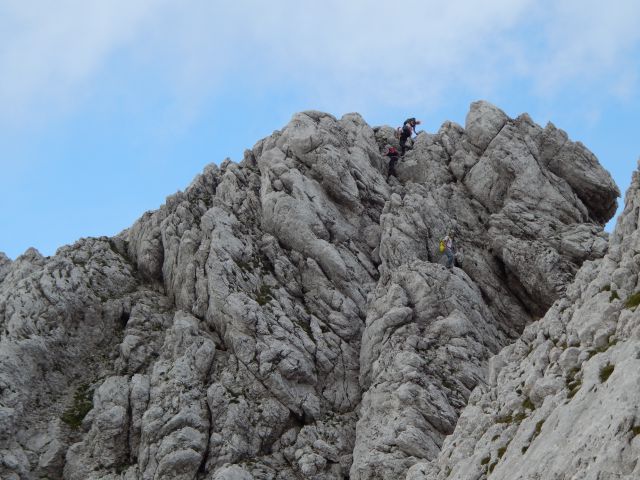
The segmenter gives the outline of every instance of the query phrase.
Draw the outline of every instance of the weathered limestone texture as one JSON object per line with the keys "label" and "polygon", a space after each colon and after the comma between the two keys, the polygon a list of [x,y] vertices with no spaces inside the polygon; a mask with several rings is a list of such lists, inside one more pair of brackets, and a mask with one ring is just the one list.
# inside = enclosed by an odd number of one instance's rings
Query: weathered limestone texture
{"label": "weathered limestone texture", "polygon": [[626,198],[626,205],[611,239],[609,251],[604,258],[585,263],[563,297],[554,304],[543,319],[528,326],[519,340],[491,359],[489,381],[473,393],[453,435],[447,438],[436,463],[414,465],[406,479],[497,479],[520,480],[577,478],[591,480],[606,478],[629,479],[640,478],[640,336],[640,285],[637,278],[640,268],[640,233],[638,229],[640,205],[640,174],[636,171]]}
{"label": "weathered limestone texture", "polygon": [[[553,471],[560,475],[586,466],[635,478],[638,453],[635,401],[636,311],[624,303],[637,292],[637,181],[627,198],[628,206],[610,245],[602,226],[614,213],[619,192],[609,175],[585,147],[551,125],[541,129],[525,113],[515,120],[487,102],[474,102],[463,127],[447,121],[436,134],[420,133],[396,168],[398,176],[387,179],[386,145],[398,145],[391,127],[370,128],[357,113],[338,118],[314,110],[296,114],[288,125],[246,151],[242,162],[207,166],[185,191],[171,195],[159,210],[145,213],[133,226],[113,238],[83,239],[46,259],[32,249],[13,261],[0,253],[0,477],[10,479],[167,480],[480,478],[492,469],[495,478],[539,478],[519,469],[524,454],[531,472]],[[437,244],[449,231],[455,235],[459,263],[447,270]]]}

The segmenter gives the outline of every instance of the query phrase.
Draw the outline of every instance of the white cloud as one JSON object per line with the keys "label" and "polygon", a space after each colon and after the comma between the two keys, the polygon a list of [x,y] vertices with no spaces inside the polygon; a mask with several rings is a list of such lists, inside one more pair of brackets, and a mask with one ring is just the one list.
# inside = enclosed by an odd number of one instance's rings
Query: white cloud
{"label": "white cloud", "polygon": [[542,30],[544,46],[537,59],[532,58],[529,66],[531,75],[535,78],[540,93],[553,95],[563,88],[571,86],[586,89],[595,85],[603,86],[611,93],[615,94],[620,88],[622,78],[627,82],[637,80],[640,60],[637,56],[640,42],[640,30],[637,25],[637,21],[640,16],[640,3],[634,0],[624,1],[603,2],[596,0],[567,0],[551,4],[542,19],[544,28]]}
{"label": "white cloud", "polygon": [[73,101],[79,87],[98,73],[108,57],[115,49],[126,46],[135,35],[142,22],[151,12],[152,0],[132,2],[124,0],[115,0],[108,2],[77,2],[67,0],[55,2],[30,2],[14,1],[6,2],[1,6],[0,35],[0,69],[3,73],[0,77],[0,107],[4,115],[14,122],[26,115],[25,121],[33,120],[33,116],[51,107],[52,102],[58,107],[65,102]]}
{"label": "white cloud", "polygon": [[[339,106],[376,102],[391,105],[410,105],[427,98],[439,97],[453,83],[470,83],[479,79],[485,83],[494,81],[496,75],[492,70],[488,75],[482,67],[495,64],[495,54],[501,55],[508,36],[525,14],[532,0],[486,0],[480,9],[475,1],[444,2],[409,0],[401,2],[343,1],[305,2],[282,0],[278,2],[246,2],[214,8],[207,3],[193,3],[189,12],[173,12],[175,21],[166,23],[161,30],[165,36],[161,41],[169,44],[180,58],[169,58],[187,67],[171,70],[190,73],[181,77],[190,81],[189,93],[206,91],[212,79],[228,75],[228,70],[251,79],[251,84],[257,88],[287,83],[306,90],[310,97],[321,99],[321,104]],[[471,74],[475,80],[466,79]]]}
{"label": "white cloud", "polygon": [[67,108],[95,84],[114,53],[123,50],[146,67],[155,69],[172,88],[174,98],[194,109],[204,96],[215,96],[218,86],[238,76],[258,89],[285,83],[308,91],[315,96],[336,104],[376,102],[391,105],[413,105],[422,101],[438,102],[451,89],[459,85],[477,92],[489,92],[519,76],[532,83],[540,94],[555,96],[568,86],[602,82],[612,92],[631,92],[637,83],[638,60],[629,61],[629,52],[637,51],[640,33],[634,22],[640,17],[640,3],[633,0],[604,3],[597,1],[537,2],[533,0],[441,1],[406,0],[398,2],[364,0],[309,2],[288,0],[231,2],[196,0],[188,2],[115,0],[107,2],[67,1],[52,4],[15,1],[4,5],[0,22],[0,112],[7,117],[23,116],[28,121],[35,115]]}

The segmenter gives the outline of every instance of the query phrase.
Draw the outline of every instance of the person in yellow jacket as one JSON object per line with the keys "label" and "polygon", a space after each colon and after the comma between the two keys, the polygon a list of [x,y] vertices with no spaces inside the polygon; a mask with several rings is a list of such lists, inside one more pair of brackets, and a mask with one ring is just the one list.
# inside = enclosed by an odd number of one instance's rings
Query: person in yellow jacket
{"label": "person in yellow jacket", "polygon": [[447,261],[446,265],[450,270],[454,266],[455,260],[455,250],[454,235],[451,231],[441,240],[441,244],[445,247],[444,248],[443,254],[447,257]]}

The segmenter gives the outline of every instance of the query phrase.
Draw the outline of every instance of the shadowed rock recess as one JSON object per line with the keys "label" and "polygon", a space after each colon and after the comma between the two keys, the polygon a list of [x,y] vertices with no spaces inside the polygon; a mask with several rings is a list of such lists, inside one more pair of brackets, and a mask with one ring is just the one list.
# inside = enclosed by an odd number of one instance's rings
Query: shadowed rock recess
{"label": "shadowed rock recess", "polygon": [[[551,124],[541,129],[525,113],[514,120],[487,102],[474,102],[463,127],[447,121],[436,134],[420,133],[388,182],[384,147],[397,144],[392,127],[370,128],[357,113],[339,119],[313,110],[295,115],[288,125],[246,151],[242,162],[207,166],[188,188],[114,238],[85,238],[45,259],[33,249],[13,261],[0,254],[0,477],[4,479],[205,479],[210,480],[283,479],[569,479],[640,478],[640,325],[638,276],[640,252],[638,176],[627,196],[627,206],[610,241],[602,226],[614,214],[619,190],[591,152]],[[453,229],[465,259],[451,271],[444,267],[438,251],[438,240]]]}

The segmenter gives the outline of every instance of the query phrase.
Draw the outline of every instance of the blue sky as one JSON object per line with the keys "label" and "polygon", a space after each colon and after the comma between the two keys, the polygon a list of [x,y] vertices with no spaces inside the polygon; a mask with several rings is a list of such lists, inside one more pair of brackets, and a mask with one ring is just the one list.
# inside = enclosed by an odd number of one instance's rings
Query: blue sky
{"label": "blue sky", "polygon": [[352,0],[246,2],[139,0],[33,2],[0,0],[0,206],[0,250],[14,259],[32,245],[46,255],[84,236],[113,235],[129,226],[147,210],[158,208],[167,196],[186,187],[207,163],[242,159],[242,151],[286,124],[294,112],[309,109],[325,110],[337,116],[357,110],[372,125],[396,125],[409,115],[423,119],[424,130],[435,132],[446,119],[463,124],[470,102],[485,98],[513,117],[527,111],[541,126],[550,121],[593,151],[625,192],[640,153],[640,28],[640,2],[633,0],[610,1],[470,0],[444,2],[412,0],[400,2]]}

